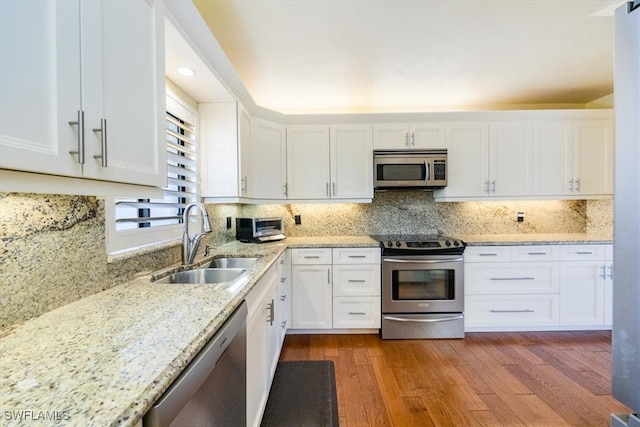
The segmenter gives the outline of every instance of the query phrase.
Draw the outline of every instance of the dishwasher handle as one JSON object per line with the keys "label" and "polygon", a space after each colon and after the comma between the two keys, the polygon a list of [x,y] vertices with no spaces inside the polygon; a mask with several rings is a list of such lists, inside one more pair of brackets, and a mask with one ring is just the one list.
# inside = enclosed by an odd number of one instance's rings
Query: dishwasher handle
{"label": "dishwasher handle", "polygon": [[212,338],[206,343],[204,347],[180,374],[177,378],[161,396],[147,413],[144,418],[144,427],[158,427],[167,425],[173,421],[187,404],[214,370],[216,364],[241,330],[246,328],[247,305],[244,301],[220,328]]}

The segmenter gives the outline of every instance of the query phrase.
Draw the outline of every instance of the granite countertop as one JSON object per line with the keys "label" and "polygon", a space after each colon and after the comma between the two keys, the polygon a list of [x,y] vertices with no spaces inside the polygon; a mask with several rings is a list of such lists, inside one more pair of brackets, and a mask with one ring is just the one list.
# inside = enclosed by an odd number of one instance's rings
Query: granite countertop
{"label": "granite countertop", "polygon": [[[0,408],[4,425],[91,426],[133,426],[144,414],[220,327],[285,249],[299,247],[378,247],[378,242],[366,236],[338,236],[332,237],[289,238],[284,241],[263,244],[229,243],[216,248],[209,258],[224,256],[260,256],[260,260],[249,269],[245,281],[214,288],[210,285],[152,284],[151,279],[179,269],[177,265],[159,272],[142,273],[134,280],[59,308],[27,322],[8,328],[0,333],[1,352],[0,357]],[[199,258],[196,263],[203,264],[208,259]]]}
{"label": "granite countertop", "polygon": [[466,235],[457,235],[453,236],[466,242],[468,246],[511,245],[551,245],[574,244],[608,244],[613,243],[613,239],[611,235],[602,234],[580,233],[566,233],[562,234],[488,234]]}

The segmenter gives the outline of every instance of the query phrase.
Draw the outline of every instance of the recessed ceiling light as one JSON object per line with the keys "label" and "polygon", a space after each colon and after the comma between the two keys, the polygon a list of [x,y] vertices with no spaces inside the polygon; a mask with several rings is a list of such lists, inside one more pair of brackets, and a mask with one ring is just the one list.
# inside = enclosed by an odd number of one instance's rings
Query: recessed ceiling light
{"label": "recessed ceiling light", "polygon": [[193,76],[197,73],[192,68],[186,67],[180,67],[178,70],[179,73],[185,76]]}

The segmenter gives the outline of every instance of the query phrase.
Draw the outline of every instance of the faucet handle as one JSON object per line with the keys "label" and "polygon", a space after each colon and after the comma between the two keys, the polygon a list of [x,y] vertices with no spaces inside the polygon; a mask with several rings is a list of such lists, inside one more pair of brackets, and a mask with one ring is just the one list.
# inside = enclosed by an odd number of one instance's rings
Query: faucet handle
{"label": "faucet handle", "polygon": [[210,245],[206,245],[205,247],[204,256],[207,257],[209,256],[209,253],[212,248]]}

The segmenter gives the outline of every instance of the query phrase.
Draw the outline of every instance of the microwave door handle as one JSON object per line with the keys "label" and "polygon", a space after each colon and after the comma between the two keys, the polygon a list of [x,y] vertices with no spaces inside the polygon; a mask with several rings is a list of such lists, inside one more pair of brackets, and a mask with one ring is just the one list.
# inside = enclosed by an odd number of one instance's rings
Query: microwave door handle
{"label": "microwave door handle", "polygon": [[426,173],[425,178],[425,185],[427,185],[430,180],[430,168],[429,161],[430,160],[426,159],[424,161]]}

